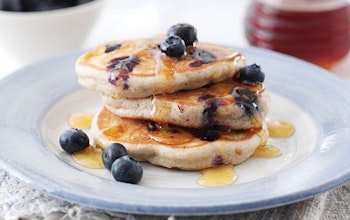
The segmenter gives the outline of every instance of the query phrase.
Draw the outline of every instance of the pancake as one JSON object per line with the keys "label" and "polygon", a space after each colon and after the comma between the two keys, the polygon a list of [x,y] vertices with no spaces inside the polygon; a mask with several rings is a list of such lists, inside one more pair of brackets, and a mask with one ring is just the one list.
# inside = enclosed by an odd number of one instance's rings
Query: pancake
{"label": "pancake", "polygon": [[[236,165],[246,160],[252,155],[263,139],[263,135],[266,135],[265,131],[261,129],[242,131],[222,131],[224,130],[209,131],[189,129],[173,126],[167,126],[155,129],[151,129],[152,122],[148,121],[128,119],[122,118],[107,110],[104,106],[95,116],[92,123],[92,130],[96,145],[104,148],[110,143],[117,142],[123,144],[126,148],[129,155],[139,161],[147,161],[153,164],[169,168],[175,168],[185,170],[200,170],[205,168],[214,167],[226,164],[231,164]],[[209,137],[213,140],[208,141]]]}
{"label": "pancake", "polygon": [[121,117],[126,118],[148,120],[154,121],[161,124],[170,124],[183,127],[198,128],[217,126],[225,127],[231,129],[252,129],[261,128],[269,109],[270,99],[262,84],[255,85],[247,85],[231,80],[218,83],[197,89],[181,91],[170,94],[150,96],[152,97],[135,99],[119,98],[116,99],[107,95],[102,95],[102,99],[106,107],[111,111]]}
{"label": "pancake", "polygon": [[99,45],[95,49],[84,54],[77,60],[76,67],[76,71],[80,84],[89,89],[100,91],[115,98],[143,98],[158,94],[173,93],[182,90],[194,89],[202,87],[206,85],[223,81],[232,78],[246,64],[244,56],[236,50],[212,44],[200,42],[195,48],[188,49],[186,55],[180,58],[172,58],[167,56],[160,51],[159,46],[163,38],[157,37],[143,39],[109,42]]}

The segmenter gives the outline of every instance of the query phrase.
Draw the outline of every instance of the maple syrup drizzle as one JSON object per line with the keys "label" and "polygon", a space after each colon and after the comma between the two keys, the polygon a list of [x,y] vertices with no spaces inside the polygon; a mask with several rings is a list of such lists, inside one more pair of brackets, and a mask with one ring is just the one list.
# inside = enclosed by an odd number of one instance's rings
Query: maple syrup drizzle
{"label": "maple syrup drizzle", "polygon": [[233,59],[234,64],[236,65],[240,60],[244,59],[243,55],[242,54],[238,52],[235,52],[229,56],[232,61]]}
{"label": "maple syrup drizzle", "polygon": [[104,49],[100,48],[98,48],[85,54],[85,59],[89,59],[96,56],[100,55],[100,54],[104,53]]}
{"label": "maple syrup drizzle", "polygon": [[170,145],[180,145],[186,143],[187,143],[193,140],[193,135],[187,132],[184,132],[182,129],[169,127],[167,126],[160,126],[162,127],[158,130],[152,131],[148,136],[153,140],[160,143]]}
{"label": "maple syrup drizzle", "polygon": [[277,148],[273,146],[269,145],[260,145],[256,150],[254,153],[251,157],[256,158],[272,158],[277,157],[281,155],[281,151]]}
{"label": "maple syrup drizzle", "polygon": [[176,60],[175,58],[171,58],[164,56],[160,56],[160,58],[162,61],[162,68],[161,70],[164,75],[165,79],[168,80],[173,76],[174,72],[174,67]]}
{"label": "maple syrup drizzle", "polygon": [[94,115],[86,113],[80,112],[74,112],[68,116],[68,125],[73,128],[77,128],[79,129],[86,128],[90,128],[93,116]]}
{"label": "maple syrup drizzle", "polygon": [[270,158],[277,157],[281,155],[281,151],[277,148],[273,146],[269,145],[267,145],[267,139],[268,137],[265,131],[263,130],[262,130],[257,134],[260,136],[261,140],[260,146],[258,146],[256,150],[251,157],[256,158]]}
{"label": "maple syrup drizzle", "polygon": [[158,48],[154,53],[154,55],[153,59],[154,59],[156,63],[154,71],[155,73],[155,75],[163,75],[165,80],[169,81],[170,78],[173,77],[174,73],[174,66],[177,60],[175,58],[171,58],[166,56],[159,51],[158,52]]}
{"label": "maple syrup drizzle", "polygon": [[295,132],[295,129],[293,125],[285,121],[281,120],[271,120],[267,121],[267,128],[270,136],[273,137],[284,138],[292,136]]}
{"label": "maple syrup drizzle", "polygon": [[104,165],[102,161],[102,149],[95,148],[91,146],[89,146],[89,147],[83,150],[72,154],[73,159],[79,164],[83,166],[88,168],[99,169],[104,168]]}
{"label": "maple syrup drizzle", "polygon": [[107,127],[104,131],[103,129],[103,134],[107,136],[118,138],[119,137],[123,134],[124,130],[122,126],[113,126],[108,128]]}
{"label": "maple syrup drizzle", "polygon": [[171,117],[172,110],[172,106],[170,103],[166,102],[163,103],[158,101],[158,100],[157,96],[153,96],[152,99],[152,108],[151,113],[154,117],[161,118],[167,118]]}
{"label": "maple syrup drizzle", "polygon": [[232,184],[237,178],[235,171],[233,166],[229,164],[230,165],[224,165],[219,167],[215,167],[204,169],[200,171],[202,175],[198,178],[197,183],[202,186],[209,187],[225,186],[228,185]]}
{"label": "maple syrup drizzle", "polygon": [[162,61],[160,55],[161,57],[161,53],[157,50],[154,54],[155,65],[155,69],[154,71],[156,76],[159,75],[162,67]]}

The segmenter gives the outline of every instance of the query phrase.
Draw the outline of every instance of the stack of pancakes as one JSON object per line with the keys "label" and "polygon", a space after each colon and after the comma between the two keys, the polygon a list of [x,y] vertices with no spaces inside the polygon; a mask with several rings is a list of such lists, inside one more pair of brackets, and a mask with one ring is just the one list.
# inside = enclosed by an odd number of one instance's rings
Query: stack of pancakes
{"label": "stack of pancakes", "polygon": [[105,43],[86,53],[79,58],[76,65],[76,71],[79,77],[79,83],[89,89],[100,91],[104,105],[94,118],[92,125],[92,131],[97,145],[104,147],[113,142],[122,143],[126,148],[129,155],[140,161],[147,161],[155,165],[186,170],[196,170],[228,164],[239,164],[251,156],[262,141],[260,136],[266,115],[269,108],[269,98],[262,83],[251,85],[242,83],[238,80],[240,71],[246,64],[244,56],[236,50],[212,44],[200,42],[183,56],[179,58],[168,57],[160,51],[159,45],[163,39],[157,37],[144,39],[130,40]]}

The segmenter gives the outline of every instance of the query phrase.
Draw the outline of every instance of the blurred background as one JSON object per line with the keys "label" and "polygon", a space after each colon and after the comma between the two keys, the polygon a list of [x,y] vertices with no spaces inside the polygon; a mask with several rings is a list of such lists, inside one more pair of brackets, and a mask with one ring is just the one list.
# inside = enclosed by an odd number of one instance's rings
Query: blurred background
{"label": "blurred background", "polygon": [[[190,23],[196,27],[199,41],[206,41],[231,46],[247,46],[251,45],[275,50],[286,53],[292,53],[295,57],[299,52],[302,58],[312,62],[315,55],[310,52],[323,55],[335,53],[334,60],[321,62],[317,64],[326,68],[343,78],[350,79],[350,56],[348,51],[350,47],[350,16],[349,1],[345,0],[259,0],[255,1],[239,0],[234,1],[228,0],[215,1],[205,0],[145,0],[141,1],[135,0],[122,1],[118,0],[92,0],[103,3],[102,7],[95,11],[90,10],[89,14],[82,14],[77,18],[62,18],[60,24],[55,23],[56,26],[62,25],[71,29],[62,31],[72,39],[76,36],[74,22],[80,25],[89,19],[94,18],[89,24],[89,31],[80,38],[78,44],[59,52],[46,52],[40,59],[55,55],[63,52],[80,48],[91,48],[106,41],[120,39],[148,37],[157,34],[165,33],[168,27],[177,23]],[[12,71],[35,60],[26,61],[16,59],[17,51],[9,56],[9,44],[0,38],[0,75]],[[25,33],[11,35],[20,47],[24,44],[39,44],[43,46],[44,42],[29,43],[23,40],[34,38],[29,30]],[[0,23],[1,33],[9,31],[1,22],[5,13],[0,11]],[[46,43],[59,45],[58,41],[53,40]],[[306,41],[300,40],[302,35],[307,35]],[[311,7],[293,7],[299,5],[313,6]],[[26,24],[21,24],[24,30],[28,29]],[[301,9],[303,13],[294,13]],[[320,11],[327,14],[316,14]],[[40,19],[42,24],[45,19]],[[7,44],[6,49],[2,44]],[[330,13],[333,9],[336,13]],[[6,23],[12,23],[8,19]],[[323,48],[317,48],[322,44]],[[29,12],[16,13],[24,14]],[[51,32],[48,27],[47,32]]]}

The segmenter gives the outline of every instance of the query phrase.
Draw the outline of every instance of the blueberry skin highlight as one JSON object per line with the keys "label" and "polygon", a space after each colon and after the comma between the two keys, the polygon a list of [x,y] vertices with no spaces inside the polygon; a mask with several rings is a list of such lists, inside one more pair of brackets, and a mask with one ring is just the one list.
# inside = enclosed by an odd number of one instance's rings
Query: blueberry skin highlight
{"label": "blueberry skin highlight", "polygon": [[197,31],[195,27],[189,24],[184,23],[180,23],[170,27],[167,32],[167,36],[171,36],[176,35],[183,39],[185,43],[186,46],[194,46],[195,42],[197,42],[198,41],[197,36]]}
{"label": "blueberry skin highlight", "polygon": [[246,84],[255,84],[260,82],[260,83],[264,82],[265,76],[264,71],[263,73],[260,66],[256,64],[251,64],[253,65],[246,66],[241,69],[239,77],[240,81],[241,81]]}
{"label": "blueberry skin highlight", "polygon": [[112,175],[116,181],[128,183],[137,184],[141,179],[143,175],[143,171],[142,167],[140,163],[129,156],[125,154],[125,156],[119,158],[112,164],[111,171]]}
{"label": "blueberry skin highlight", "polygon": [[160,50],[168,56],[171,57],[180,57],[184,55],[185,53],[186,48],[185,43],[179,36],[175,35],[171,36],[169,36],[162,42],[160,46]]}
{"label": "blueberry skin highlight", "polygon": [[127,155],[127,151],[123,144],[116,143],[111,143],[113,144],[109,144],[103,151],[102,156],[102,160],[105,167],[106,168],[109,170],[111,170],[112,165],[115,160],[123,156]]}
{"label": "blueberry skin highlight", "polygon": [[72,154],[76,152],[81,151],[85,149],[89,146],[89,139],[87,135],[82,130],[74,128],[70,128],[61,134],[59,140],[60,145],[64,151],[65,151],[70,154]]}

